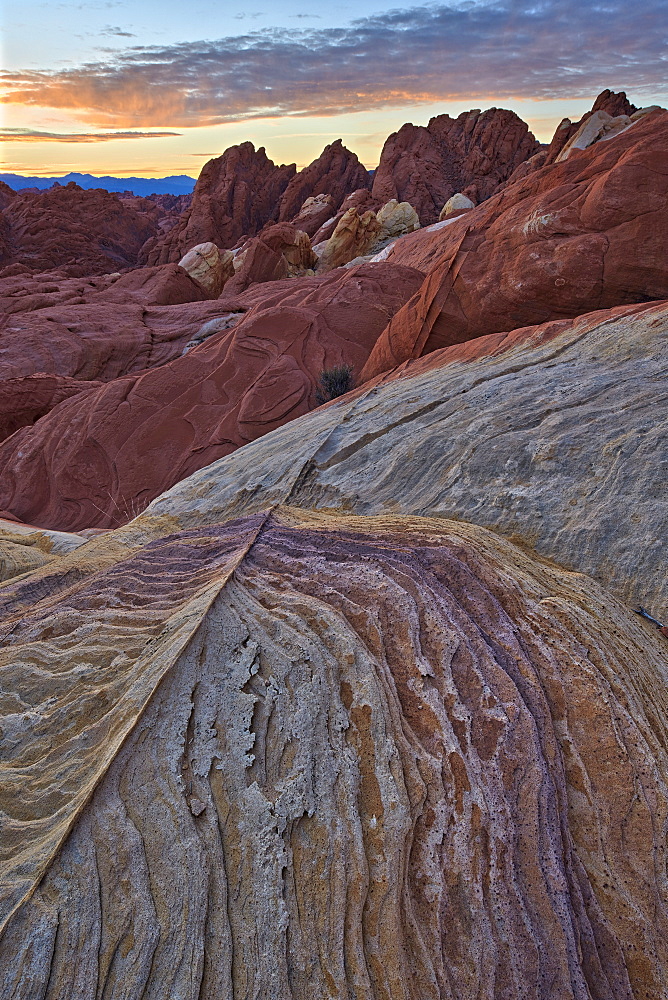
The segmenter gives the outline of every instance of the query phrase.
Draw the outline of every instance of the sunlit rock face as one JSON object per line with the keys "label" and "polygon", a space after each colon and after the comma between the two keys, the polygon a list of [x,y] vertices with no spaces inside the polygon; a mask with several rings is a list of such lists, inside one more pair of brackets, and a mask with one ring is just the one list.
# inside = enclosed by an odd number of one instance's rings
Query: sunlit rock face
{"label": "sunlit rock face", "polygon": [[[475,996],[613,998],[660,996],[666,985],[665,889],[660,872],[668,799],[661,747],[666,741],[665,667],[654,640],[639,621],[593,582],[534,559],[504,539],[472,525],[412,518],[355,518],[276,508],[275,512],[183,532],[145,544],[159,524],[134,529],[134,551],[122,558],[111,534],[64,558],[84,577],[40,602],[7,635],[3,684],[6,699],[22,694],[4,725],[8,762],[0,804],[5,814],[4,932],[0,944],[0,981],[8,997],[56,996],[309,997],[314,995],[407,998]],[[88,546],[112,566],[92,573]],[[13,587],[14,600],[28,600],[31,584],[24,580]],[[29,684],[39,663],[40,686]]]}

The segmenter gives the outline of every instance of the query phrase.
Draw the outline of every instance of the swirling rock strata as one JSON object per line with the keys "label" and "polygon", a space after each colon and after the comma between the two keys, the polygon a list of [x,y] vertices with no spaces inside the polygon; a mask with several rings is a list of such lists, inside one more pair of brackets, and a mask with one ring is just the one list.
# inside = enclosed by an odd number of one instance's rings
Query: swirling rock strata
{"label": "swirling rock strata", "polygon": [[626,601],[668,610],[668,581],[665,570],[665,539],[668,534],[668,508],[665,502],[667,422],[668,302],[598,312],[584,317],[486,337],[430,354],[279,430],[193,476],[156,501],[149,510],[154,515],[179,513],[188,524],[219,520],[290,498],[290,504],[363,513],[399,513],[462,518],[499,530],[569,568],[592,575]]}
{"label": "swirling rock strata", "polygon": [[3,994],[14,998],[178,996],[184,1000],[349,996],[413,1000],[492,996],[513,1000],[646,1000],[665,993],[668,931],[663,867],[668,814],[666,669],[641,624],[595,584],[531,558],[507,541],[472,525],[407,518],[345,518],[283,510],[163,538],[37,604],[19,620],[6,620],[2,673],[6,762],[0,773],[5,828],[0,973]]}

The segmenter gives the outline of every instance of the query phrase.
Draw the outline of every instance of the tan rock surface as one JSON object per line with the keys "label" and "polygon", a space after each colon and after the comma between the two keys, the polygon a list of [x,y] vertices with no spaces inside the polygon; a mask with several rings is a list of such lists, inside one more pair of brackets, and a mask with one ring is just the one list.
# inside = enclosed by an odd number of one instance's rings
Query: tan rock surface
{"label": "tan rock surface", "polygon": [[[3,906],[6,924],[0,945],[0,982],[5,993],[22,1000],[41,982],[44,996],[177,996],[185,998],[345,996],[438,999],[503,993],[509,1000],[606,997],[615,1000],[661,994],[666,987],[666,897],[660,872],[668,799],[663,751],[668,737],[665,665],[641,623],[592,582],[534,560],[509,542],[473,525],[413,518],[346,518],[286,509],[159,539],[36,606],[16,627],[10,618],[2,688],[17,707],[3,721],[9,763],[0,774],[5,817]],[[113,534],[90,544],[112,559]],[[145,521],[144,542],[170,525]]]}
{"label": "tan rock surface", "polygon": [[220,295],[227,280],[234,274],[233,255],[229,250],[221,252],[216,245],[210,242],[206,242],[192,248],[179,262],[179,266],[204,288],[211,298],[216,298]]}
{"label": "tan rock surface", "polygon": [[362,213],[356,208],[352,207],[345,212],[338,222],[332,234],[325,244],[321,254],[317,270],[322,273],[343,265],[357,257],[366,254],[374,245],[381,231],[381,224],[374,213],[370,210]]}
{"label": "tan rock surface", "polygon": [[463,193],[457,192],[450,197],[444,205],[439,216],[439,221],[442,221],[454,213],[475,208],[475,203]]}

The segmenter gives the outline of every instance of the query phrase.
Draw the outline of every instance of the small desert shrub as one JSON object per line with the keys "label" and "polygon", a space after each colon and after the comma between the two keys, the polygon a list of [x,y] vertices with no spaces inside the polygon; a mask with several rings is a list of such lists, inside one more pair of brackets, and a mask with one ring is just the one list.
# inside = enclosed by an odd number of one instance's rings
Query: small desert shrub
{"label": "small desert shrub", "polygon": [[319,377],[319,387],[316,392],[316,400],[319,405],[345,394],[354,387],[353,370],[352,365],[342,365],[329,369],[321,370]]}

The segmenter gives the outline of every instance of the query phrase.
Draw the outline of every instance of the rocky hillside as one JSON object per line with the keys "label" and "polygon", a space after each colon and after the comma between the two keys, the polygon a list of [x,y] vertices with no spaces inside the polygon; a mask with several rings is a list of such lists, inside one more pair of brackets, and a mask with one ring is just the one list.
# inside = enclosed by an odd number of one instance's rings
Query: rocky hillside
{"label": "rocky hillside", "polygon": [[107,1000],[352,997],[373,1000],[658,1000],[668,995],[665,833],[668,820],[668,593],[665,570],[668,370],[668,113],[606,90],[579,122],[562,122],[550,146],[539,148],[521,120],[497,108],[405,127],[389,139],[373,182],[355,156],[335,141],[306,170],[277,166],[248,142],[206,165],[190,204],[65,188],[29,195],[0,188],[5,269],[0,272],[0,725],[0,993],[15,1000]]}

